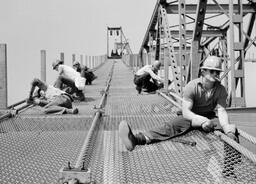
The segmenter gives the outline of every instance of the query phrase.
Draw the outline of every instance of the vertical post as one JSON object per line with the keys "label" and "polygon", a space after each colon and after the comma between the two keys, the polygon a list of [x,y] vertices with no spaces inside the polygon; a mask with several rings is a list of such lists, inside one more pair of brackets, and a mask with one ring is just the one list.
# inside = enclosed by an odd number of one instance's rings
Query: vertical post
{"label": "vertical post", "polygon": [[164,91],[167,92],[168,92],[168,88],[169,72],[169,62],[168,47],[164,47],[164,55],[163,53],[164,61]]}
{"label": "vertical post", "polygon": [[109,27],[107,27],[107,57],[109,57]]}
{"label": "vertical post", "polygon": [[41,80],[45,82],[46,82],[46,51],[45,50],[41,50]]}
{"label": "vertical post", "polygon": [[186,17],[185,4],[185,0],[180,0],[179,3],[179,38],[180,42],[179,49],[179,62],[180,70],[181,88],[181,92],[183,91],[183,87],[185,86],[187,80],[186,71],[187,69],[186,64],[187,66],[186,59],[186,19],[185,21]]}
{"label": "vertical post", "polygon": [[83,55],[80,55],[80,64],[83,65]]}
{"label": "vertical post", "polygon": [[63,61],[64,64],[64,53],[62,51],[60,54],[60,60]]}
{"label": "vertical post", "polygon": [[200,63],[200,56],[201,56],[199,52],[201,38],[202,36],[203,27],[205,18],[207,4],[207,0],[201,1],[203,0],[198,0],[196,15],[195,24],[195,28],[194,28],[192,41],[191,48],[191,79],[193,79],[198,78]]}
{"label": "vertical post", "polygon": [[88,57],[89,56],[85,55],[85,66],[88,66]]}
{"label": "vertical post", "polygon": [[5,44],[0,44],[0,109],[6,109],[7,107],[7,45]]}
{"label": "vertical post", "polygon": [[[231,105],[234,106],[240,106],[245,107],[246,105],[245,101],[244,82],[244,59],[243,38],[243,17],[242,2],[239,0],[237,2],[239,8],[238,9],[238,13],[234,15],[233,4],[233,0],[229,0],[229,14],[230,22],[229,20],[230,34],[230,51],[231,71],[231,88],[232,98]],[[237,25],[238,29],[238,39],[239,40],[235,41],[234,36],[235,35],[234,30],[234,26]],[[239,57],[238,58],[238,68],[236,68],[235,61],[235,54],[236,52]],[[237,92],[238,82],[240,82],[240,94],[235,93]]]}
{"label": "vertical post", "polygon": [[76,55],[74,54],[72,54],[72,66],[73,64],[74,63],[76,59]]}

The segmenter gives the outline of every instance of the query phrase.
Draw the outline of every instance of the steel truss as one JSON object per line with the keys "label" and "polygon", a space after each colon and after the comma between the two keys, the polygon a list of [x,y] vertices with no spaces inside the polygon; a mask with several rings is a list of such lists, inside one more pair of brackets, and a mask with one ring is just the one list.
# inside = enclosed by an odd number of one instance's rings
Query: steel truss
{"label": "steel truss", "polygon": [[[208,55],[216,55],[222,58],[223,62],[223,68],[224,72],[221,77],[222,82],[230,94],[229,97],[230,106],[237,107],[235,106],[245,107],[244,64],[247,51],[253,46],[256,47],[256,35],[253,35],[253,32],[256,28],[255,24],[256,6],[255,1],[239,0],[228,0],[224,3],[220,4],[220,0],[210,0],[198,1],[197,4],[186,4],[186,0],[168,2],[165,0],[158,0],[156,5],[141,46],[139,53],[142,56],[145,52],[156,60],[161,60],[165,67],[166,82],[168,78],[168,68],[170,67],[172,71],[173,79],[175,86],[176,93],[182,95],[182,90],[186,83],[199,76],[200,67]],[[246,31],[244,31],[243,22],[249,23]],[[176,24],[171,20],[176,18],[180,21]],[[141,63],[146,63],[143,60],[144,56]],[[164,85],[167,86],[167,81]]]}

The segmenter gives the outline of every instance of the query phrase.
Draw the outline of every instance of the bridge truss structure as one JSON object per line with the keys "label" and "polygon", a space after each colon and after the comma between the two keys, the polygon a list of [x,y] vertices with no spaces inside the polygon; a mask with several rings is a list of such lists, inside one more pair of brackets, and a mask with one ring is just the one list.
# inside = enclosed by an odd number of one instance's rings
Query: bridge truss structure
{"label": "bridge truss structure", "polygon": [[[187,82],[199,76],[199,69],[208,55],[215,55],[221,57],[224,71],[220,78],[229,93],[229,105],[233,107],[246,107],[245,96],[244,75],[245,77],[244,64],[247,60],[249,53],[252,52],[256,45],[255,23],[256,7],[256,0],[224,0],[208,0],[194,1],[184,0],[174,1],[158,0],[156,5],[141,46],[139,53],[142,59],[145,53],[152,60],[161,60],[163,64],[168,65],[165,68],[171,67],[172,74],[176,92],[181,95],[183,88]],[[168,76],[168,69],[165,69],[165,76]]]}

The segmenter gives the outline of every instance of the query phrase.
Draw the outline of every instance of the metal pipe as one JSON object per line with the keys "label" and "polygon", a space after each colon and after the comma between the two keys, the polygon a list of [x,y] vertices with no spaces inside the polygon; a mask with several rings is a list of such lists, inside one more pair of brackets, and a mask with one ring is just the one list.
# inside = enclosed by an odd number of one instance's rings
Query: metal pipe
{"label": "metal pipe", "polygon": [[114,64],[113,64],[109,74],[109,78],[108,78],[106,87],[103,95],[100,102],[98,110],[95,115],[93,119],[92,124],[87,135],[76,162],[75,167],[76,168],[82,167],[88,168],[88,167],[90,160],[88,159],[91,159],[85,156],[88,156],[90,153],[89,154],[91,143],[94,137],[96,137],[98,132],[97,131],[97,127],[99,126],[100,118],[102,114],[101,110],[103,108],[105,101],[107,97],[107,93],[109,89],[112,76],[113,72]]}

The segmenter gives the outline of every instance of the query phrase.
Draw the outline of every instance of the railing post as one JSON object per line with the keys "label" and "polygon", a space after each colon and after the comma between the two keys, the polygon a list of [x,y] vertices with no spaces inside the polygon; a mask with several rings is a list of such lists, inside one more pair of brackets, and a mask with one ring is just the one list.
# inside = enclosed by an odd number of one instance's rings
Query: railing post
{"label": "railing post", "polygon": [[7,107],[7,45],[5,44],[0,44],[0,109],[6,109]]}
{"label": "railing post", "polygon": [[80,58],[80,64],[83,65],[83,55],[81,53]]}
{"label": "railing post", "polygon": [[45,50],[41,50],[41,80],[46,82],[46,51]]}
{"label": "railing post", "polygon": [[74,54],[72,54],[72,66],[73,64],[76,60],[76,55]]}
{"label": "railing post", "polygon": [[64,62],[64,53],[62,51],[60,54],[60,60]]}

